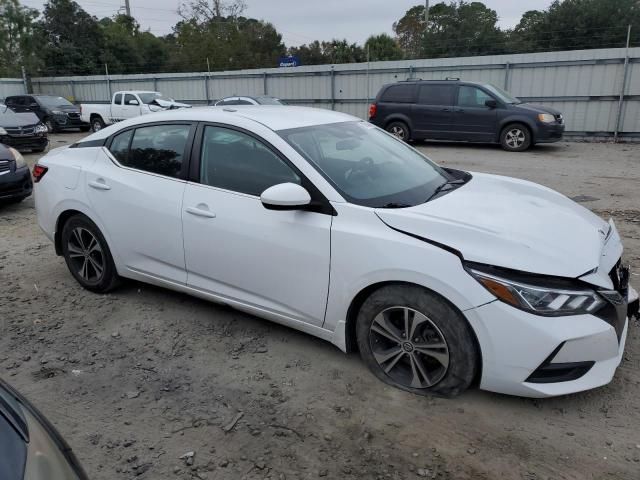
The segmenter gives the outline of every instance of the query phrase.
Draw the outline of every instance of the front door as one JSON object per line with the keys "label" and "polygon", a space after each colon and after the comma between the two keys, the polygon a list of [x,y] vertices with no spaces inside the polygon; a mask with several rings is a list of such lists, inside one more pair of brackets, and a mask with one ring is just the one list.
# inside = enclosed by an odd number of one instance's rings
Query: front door
{"label": "front door", "polygon": [[496,99],[483,90],[475,86],[461,85],[458,91],[456,104],[454,109],[453,120],[456,139],[475,142],[492,142],[496,140],[497,136],[497,109],[486,106],[484,102]]}
{"label": "front door", "polygon": [[242,131],[218,126],[205,126],[201,132],[200,166],[196,181],[187,184],[183,204],[183,221],[185,256],[189,286],[214,294],[233,303],[313,325],[321,326],[324,320],[329,280],[331,215],[302,210],[290,211],[267,210],[260,201],[260,194],[270,186],[287,182],[302,183],[301,174],[278,154],[259,139]]}
{"label": "front door", "polygon": [[86,175],[86,189],[94,211],[104,228],[112,247],[126,268],[136,274],[160,278],[182,284],[186,283],[182,228],[182,200],[186,183],[183,177],[187,169],[184,159],[189,152],[191,124],[160,124],[125,130],[114,137],[106,149],[102,150]]}

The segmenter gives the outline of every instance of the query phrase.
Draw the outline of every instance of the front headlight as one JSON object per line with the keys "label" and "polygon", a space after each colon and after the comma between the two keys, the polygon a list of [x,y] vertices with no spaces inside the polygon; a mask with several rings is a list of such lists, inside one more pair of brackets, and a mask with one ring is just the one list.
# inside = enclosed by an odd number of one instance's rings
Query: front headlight
{"label": "front headlight", "polygon": [[16,164],[16,169],[21,168],[23,168],[27,166],[26,161],[25,161],[23,156],[18,151],[11,147],[9,149],[12,153],[14,157]]}
{"label": "front headlight", "polygon": [[58,110],[54,110],[53,109],[52,114],[57,115],[65,115],[65,112]]}
{"label": "front headlight", "polygon": [[531,278],[531,282],[524,279],[508,279],[503,276],[485,272],[472,268],[468,268],[469,273],[494,295],[500,300],[515,307],[538,315],[551,316],[575,315],[588,313],[592,314],[606,304],[605,300],[594,290],[571,285],[571,280],[556,280],[548,282],[558,286],[543,285],[541,280]]}
{"label": "front headlight", "polygon": [[544,114],[539,114],[538,116],[538,120],[543,123],[554,123],[556,120],[553,114]]}
{"label": "front headlight", "polygon": [[35,128],[35,132],[38,133],[47,133],[48,131],[47,127],[43,124],[38,124]]}
{"label": "front headlight", "polygon": [[0,135],[7,135],[7,133],[5,129],[1,127],[0,128]]}

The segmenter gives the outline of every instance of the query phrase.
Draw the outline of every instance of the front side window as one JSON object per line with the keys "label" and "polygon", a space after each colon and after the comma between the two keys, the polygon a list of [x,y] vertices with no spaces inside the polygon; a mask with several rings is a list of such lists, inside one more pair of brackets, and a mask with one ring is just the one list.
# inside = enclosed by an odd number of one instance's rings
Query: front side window
{"label": "front side window", "polygon": [[142,127],[119,134],[113,139],[110,150],[122,165],[147,172],[154,173],[175,178],[179,178],[182,167],[183,158],[190,131],[190,125],[157,125],[146,127]]}
{"label": "front side window", "polygon": [[460,86],[458,94],[458,106],[465,107],[479,107],[486,108],[485,102],[488,100],[494,100],[494,98],[489,95],[482,90],[476,87],[468,86]]}
{"label": "front side window", "polygon": [[320,171],[347,200],[358,205],[390,208],[416,205],[424,202],[433,195],[437,187],[449,180],[448,175],[438,166],[412,148],[383,131],[366,122],[356,121],[321,125],[278,131],[279,135]]}
{"label": "front side window", "polygon": [[126,94],[124,100],[124,104],[127,105],[131,105],[131,102],[134,101],[137,103],[139,103],[137,99],[134,95],[130,94]]}
{"label": "front side window", "polygon": [[301,178],[277,155],[262,143],[253,137],[238,131],[221,127],[207,126],[204,131],[202,146],[200,174],[200,183],[236,192],[259,196],[269,187],[282,183],[301,183]]}

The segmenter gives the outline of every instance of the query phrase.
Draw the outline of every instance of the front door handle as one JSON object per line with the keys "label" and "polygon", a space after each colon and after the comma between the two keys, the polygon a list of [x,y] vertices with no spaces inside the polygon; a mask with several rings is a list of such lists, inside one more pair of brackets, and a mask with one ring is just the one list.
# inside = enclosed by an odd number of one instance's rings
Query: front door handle
{"label": "front door handle", "polygon": [[452,110],[449,108],[444,108],[440,111],[445,112],[449,112]]}
{"label": "front door handle", "polygon": [[107,185],[103,179],[97,179],[99,180],[89,182],[89,186],[95,189],[102,190],[109,190],[112,188],[108,185]]}
{"label": "front door handle", "polygon": [[458,108],[454,110],[457,113],[464,113],[465,111],[464,109]]}
{"label": "front door handle", "polygon": [[201,204],[196,207],[188,207],[186,208],[186,212],[196,216],[198,216],[206,218],[214,218],[216,217],[215,213],[212,212],[207,209],[204,205]]}

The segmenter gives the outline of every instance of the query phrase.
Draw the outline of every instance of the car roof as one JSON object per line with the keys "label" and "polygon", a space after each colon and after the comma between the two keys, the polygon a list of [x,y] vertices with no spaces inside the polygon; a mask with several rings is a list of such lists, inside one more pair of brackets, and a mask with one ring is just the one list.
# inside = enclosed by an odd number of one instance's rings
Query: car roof
{"label": "car roof", "polygon": [[120,122],[104,129],[80,141],[97,140],[105,138],[125,127],[156,122],[181,121],[194,121],[226,123],[231,125],[248,120],[258,123],[274,131],[285,130],[295,128],[352,121],[362,121],[361,119],[347,114],[330,110],[306,107],[292,106],[278,106],[274,105],[248,106],[218,106],[171,110],[140,116]]}

